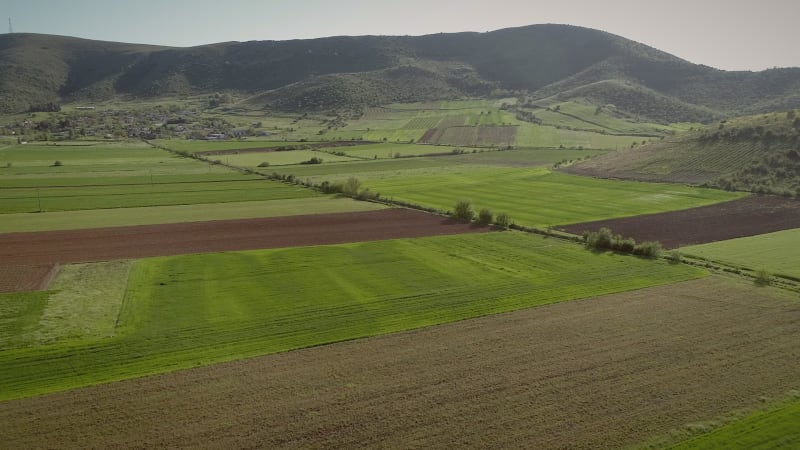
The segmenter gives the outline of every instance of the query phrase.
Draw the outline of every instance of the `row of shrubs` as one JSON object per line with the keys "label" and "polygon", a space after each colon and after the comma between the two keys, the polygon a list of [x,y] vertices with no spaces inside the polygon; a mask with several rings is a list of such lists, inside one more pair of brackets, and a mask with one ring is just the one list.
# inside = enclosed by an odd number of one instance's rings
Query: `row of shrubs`
{"label": "row of shrubs", "polygon": [[605,227],[593,232],[584,232],[583,239],[587,247],[599,250],[610,250],[651,258],[656,258],[660,256],[662,251],[662,247],[660,243],[656,241],[647,241],[637,244],[633,238],[628,237],[624,237],[618,234],[614,235],[610,229]]}
{"label": "row of shrubs", "polygon": [[467,222],[475,221],[478,225],[487,226],[492,224],[500,228],[506,229],[511,226],[511,217],[506,213],[499,213],[495,216],[493,212],[487,208],[483,208],[476,213],[469,201],[464,200],[457,202],[451,215],[455,219]]}

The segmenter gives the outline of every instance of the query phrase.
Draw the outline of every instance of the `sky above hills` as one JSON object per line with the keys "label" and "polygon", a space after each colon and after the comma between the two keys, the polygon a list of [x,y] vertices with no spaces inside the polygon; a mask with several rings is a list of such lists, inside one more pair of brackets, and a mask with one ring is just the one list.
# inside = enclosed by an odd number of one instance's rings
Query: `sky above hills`
{"label": "sky above hills", "polygon": [[483,31],[541,23],[561,23],[600,29],[646,44],[696,63],[728,70],[759,70],[775,67],[800,67],[800,53],[796,47],[800,37],[800,0],[739,1],[735,0],[616,0],[610,3],[591,0],[512,0],[441,2],[426,0],[379,1],[373,0],[136,0],[4,0],[0,5],[0,19],[11,18],[13,31],[64,35],[103,40],[176,46],[192,46],[225,41],[280,40],[345,35],[418,35],[442,32]]}

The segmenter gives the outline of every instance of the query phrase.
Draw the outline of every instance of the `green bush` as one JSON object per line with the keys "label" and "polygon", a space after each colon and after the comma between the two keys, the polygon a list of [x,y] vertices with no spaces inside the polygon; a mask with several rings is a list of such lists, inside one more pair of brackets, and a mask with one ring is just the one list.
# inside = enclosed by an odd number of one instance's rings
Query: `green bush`
{"label": "green bush", "polygon": [[651,258],[656,258],[660,256],[662,250],[662,246],[659,242],[651,241],[647,241],[636,245],[632,252],[634,255],[646,257]]}
{"label": "green bush", "polygon": [[265,161],[265,162],[260,163],[258,166],[259,167],[269,167],[270,165],[270,163]]}
{"label": "green bush", "polygon": [[506,213],[498,213],[496,217],[495,218],[495,224],[496,226],[501,228],[506,229],[511,225],[511,220],[510,216]]}
{"label": "green bush", "polygon": [[474,212],[470,201],[463,200],[456,203],[453,213],[453,218],[464,221],[471,221],[474,217]]}
{"label": "green bush", "polygon": [[682,256],[680,252],[676,250],[673,250],[667,254],[666,259],[672,264],[678,264],[682,262]]}
{"label": "green bush", "polygon": [[63,165],[62,161],[58,160],[56,160],[53,165],[54,167],[58,167],[63,166]]}
{"label": "green bush", "polygon": [[772,277],[770,273],[763,269],[756,271],[754,281],[755,285],[760,286],[769,286],[772,282]]}
{"label": "green bush", "polygon": [[479,211],[477,220],[478,224],[486,226],[492,223],[494,216],[491,210],[487,208],[483,208]]}
{"label": "green bush", "polygon": [[342,186],[342,190],[341,192],[347,195],[354,196],[358,194],[358,191],[361,185],[361,183],[357,178],[353,177],[349,177]]}

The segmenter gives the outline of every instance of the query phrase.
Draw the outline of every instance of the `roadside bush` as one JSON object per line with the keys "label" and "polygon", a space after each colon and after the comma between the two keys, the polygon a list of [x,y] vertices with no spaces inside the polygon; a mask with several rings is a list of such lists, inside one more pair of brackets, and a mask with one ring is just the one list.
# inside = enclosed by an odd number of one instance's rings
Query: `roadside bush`
{"label": "roadside bush", "polygon": [[496,226],[501,228],[506,229],[511,225],[511,220],[510,216],[506,213],[498,213],[496,217],[495,218],[495,224]]}
{"label": "roadside bush", "polygon": [[321,164],[323,163],[323,159],[318,157],[312,157],[312,158],[306,161],[301,162],[300,164],[309,165],[317,164]]}
{"label": "roadside bush", "polygon": [[258,166],[259,167],[269,167],[270,165],[270,163],[265,161],[265,162],[260,163]]}
{"label": "roadside bush", "polygon": [[342,190],[341,192],[347,195],[354,196],[358,194],[358,191],[362,183],[355,177],[349,177],[342,186]]}
{"label": "roadside bush", "polygon": [[639,256],[650,258],[656,258],[660,256],[662,249],[660,242],[650,241],[640,243],[639,245],[638,243],[633,250],[633,254]]}
{"label": "roadside bush", "polygon": [[756,271],[754,281],[755,285],[760,286],[769,286],[772,282],[772,277],[770,273],[763,269]]}
{"label": "roadside bush", "polygon": [[470,201],[463,200],[456,203],[453,213],[453,218],[464,221],[471,221],[474,217],[474,213]]}
{"label": "roadside bush", "polygon": [[666,258],[670,264],[680,264],[682,261],[682,257],[681,253],[676,250],[673,250],[667,254]]}
{"label": "roadside bush", "polygon": [[483,208],[479,211],[478,216],[477,223],[484,226],[491,224],[493,219],[493,214],[491,210],[487,208]]}
{"label": "roadside bush", "polygon": [[604,227],[595,232],[588,232],[584,233],[584,241],[588,247],[596,249],[611,249],[612,247],[613,236],[610,229]]}

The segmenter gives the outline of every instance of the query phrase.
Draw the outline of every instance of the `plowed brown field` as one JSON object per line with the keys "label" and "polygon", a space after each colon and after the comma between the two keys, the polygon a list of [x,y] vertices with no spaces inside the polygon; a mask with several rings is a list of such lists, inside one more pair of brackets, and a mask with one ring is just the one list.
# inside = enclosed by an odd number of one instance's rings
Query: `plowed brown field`
{"label": "plowed brown field", "polygon": [[672,248],[718,241],[767,233],[800,227],[800,201],[772,196],[750,196],[743,199],[685,210],[617,219],[581,223],[559,227],[564,231],[579,235],[586,231],[595,231],[606,226],[615,233],[641,241],[660,241],[665,248]]}
{"label": "plowed brown field", "polygon": [[789,293],[718,277],[548,306],[398,334],[331,345],[39,397],[0,403],[0,433],[7,448],[57,447],[106,448],[110,447],[299,448],[620,448],[689,424],[760,404],[764,397],[774,399],[799,386],[800,358],[800,302]]}
{"label": "plowed brown field", "polygon": [[[14,274],[12,267],[21,266],[100,261],[182,254],[330,244],[475,232],[489,230],[451,221],[442,217],[406,209],[387,209],[377,211],[202,222],[44,232],[0,234],[0,271]],[[0,283],[0,288],[12,283]]]}

